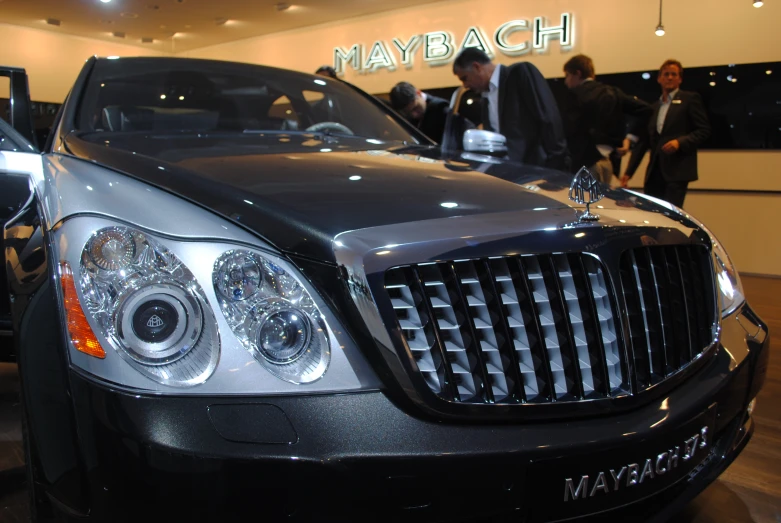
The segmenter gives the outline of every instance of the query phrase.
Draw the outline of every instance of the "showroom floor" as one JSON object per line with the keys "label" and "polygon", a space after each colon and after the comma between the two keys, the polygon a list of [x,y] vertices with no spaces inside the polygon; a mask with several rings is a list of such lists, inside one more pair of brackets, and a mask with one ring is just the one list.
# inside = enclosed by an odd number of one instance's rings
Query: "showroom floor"
{"label": "showroom floor", "polygon": [[[781,279],[744,277],[743,281],[748,300],[771,329],[771,357],[767,383],[759,396],[755,413],[756,429],[753,439],[741,455],[721,477],[686,508],[670,523],[749,523],[781,522],[781,426],[781,342],[777,333],[781,333]],[[27,500],[25,488],[24,462],[19,419],[18,382],[15,365],[0,364],[0,523],[27,522]]]}

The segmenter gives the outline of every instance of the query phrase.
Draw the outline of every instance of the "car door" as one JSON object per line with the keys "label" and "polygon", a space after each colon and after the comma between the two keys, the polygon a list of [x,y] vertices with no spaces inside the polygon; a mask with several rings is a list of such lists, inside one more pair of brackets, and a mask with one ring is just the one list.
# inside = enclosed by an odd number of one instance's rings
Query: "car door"
{"label": "car door", "polygon": [[[7,114],[0,114],[0,223],[5,233],[5,225],[24,205],[31,197],[32,179],[40,180],[42,173],[42,158],[36,143],[32,117],[27,76],[23,69],[0,66],[0,79],[8,78],[10,95]],[[0,361],[15,361],[15,356],[13,347],[12,328],[7,272],[16,268],[14,252],[7,243],[13,243],[13,238],[6,239],[4,233],[0,238],[2,242],[0,273]]]}

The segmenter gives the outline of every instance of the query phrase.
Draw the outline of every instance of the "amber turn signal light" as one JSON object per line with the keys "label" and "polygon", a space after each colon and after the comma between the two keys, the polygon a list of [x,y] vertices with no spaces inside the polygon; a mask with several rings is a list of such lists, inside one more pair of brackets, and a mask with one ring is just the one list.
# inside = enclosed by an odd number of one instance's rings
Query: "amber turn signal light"
{"label": "amber turn signal light", "polygon": [[74,280],[71,268],[67,262],[60,262],[61,274],[60,276],[62,285],[68,333],[75,348],[79,351],[91,356],[99,358],[105,358],[106,352],[101,346],[86,318],[78,298]]}

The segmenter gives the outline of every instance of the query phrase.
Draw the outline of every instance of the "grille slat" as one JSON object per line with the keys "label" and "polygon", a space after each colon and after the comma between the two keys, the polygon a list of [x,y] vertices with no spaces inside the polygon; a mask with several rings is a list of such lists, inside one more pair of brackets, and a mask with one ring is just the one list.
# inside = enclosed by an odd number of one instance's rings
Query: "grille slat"
{"label": "grille slat", "polygon": [[602,331],[591,285],[583,258],[576,255],[570,255],[568,259],[572,274],[576,295],[581,313],[584,333],[592,375],[594,394],[599,397],[606,397],[610,395],[611,388],[605,350],[602,337]]}
{"label": "grille slat", "polygon": [[[581,370],[582,363],[579,359],[576,349],[576,341],[573,333],[569,309],[567,305],[567,299],[561,283],[562,272],[556,262],[562,259],[561,255],[555,257],[551,256],[538,257],[553,318],[553,326],[559,349],[559,361],[565,381],[564,386],[567,394],[581,400],[584,396],[584,385]],[[588,386],[593,390],[589,372],[589,381]]]}
{"label": "grille slat", "polygon": [[526,401],[521,370],[513,342],[513,337],[510,330],[509,317],[505,309],[506,304],[503,296],[498,288],[497,277],[492,269],[492,263],[497,260],[487,260],[482,262],[485,268],[480,274],[480,282],[489,310],[489,314],[493,325],[501,367],[500,368],[504,378],[493,378],[505,380],[507,387],[506,396],[500,399],[495,395],[495,400],[515,403]]}
{"label": "grille slat", "polygon": [[453,264],[443,264],[442,269],[445,286],[449,292],[462,338],[469,365],[469,369],[475,388],[474,395],[470,400],[477,402],[493,402],[493,396],[491,390],[487,385],[489,380],[483,353],[480,346],[480,339],[476,329],[475,318],[470,312],[471,302],[478,301],[474,299],[474,295],[465,293],[462,280]]}
{"label": "grille slat", "polygon": [[570,402],[637,394],[677,373],[712,344],[716,315],[715,286],[708,248],[694,245],[642,247],[624,252],[619,261],[615,280],[621,291],[620,310],[610,287],[610,275],[595,256],[580,253],[509,256],[436,262],[394,268],[386,271],[385,287],[395,321],[423,383],[435,394],[448,402],[495,404]]}

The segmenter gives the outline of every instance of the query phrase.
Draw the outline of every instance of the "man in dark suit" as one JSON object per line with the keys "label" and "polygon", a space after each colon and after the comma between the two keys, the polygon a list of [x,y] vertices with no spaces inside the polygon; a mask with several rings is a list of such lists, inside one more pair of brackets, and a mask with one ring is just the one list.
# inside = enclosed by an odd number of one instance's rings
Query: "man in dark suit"
{"label": "man in dark suit", "polygon": [[509,66],[495,65],[484,52],[476,48],[465,48],[455,59],[453,71],[464,87],[483,94],[483,128],[500,133],[507,138],[508,158],[528,164],[564,170],[569,169],[569,156],[560,113],[554,96],[540,71],[531,62],[520,62]]}
{"label": "man in dark suit", "polygon": [[637,141],[637,136],[640,132],[634,129],[628,134],[627,117],[640,117],[633,120],[646,124],[653,110],[649,104],[618,89],[595,80],[595,71],[592,58],[581,54],[570,58],[563,67],[565,75],[564,82],[572,95],[573,102],[562,110],[566,137],[572,159],[572,171],[576,172],[582,167],[588,167],[601,182],[610,185],[614,171],[611,155],[623,156],[628,150],[630,140]]}
{"label": "man in dark suit", "polygon": [[650,156],[644,186],[644,193],[665,200],[682,208],[689,182],[698,180],[697,157],[697,148],[709,137],[711,129],[701,97],[698,93],[680,90],[683,69],[681,63],[675,60],[667,60],[661,66],[657,80],[662,89],[662,97],[652,106],[654,111],[648,124],[647,135],[633,151],[626,172],[621,178],[621,186],[626,187],[629,180],[636,170],[646,151],[650,149]]}
{"label": "man in dark suit", "polygon": [[413,124],[422,132],[437,143],[442,143],[450,103],[446,100],[423,92],[407,82],[398,82],[390,92],[391,107]]}

